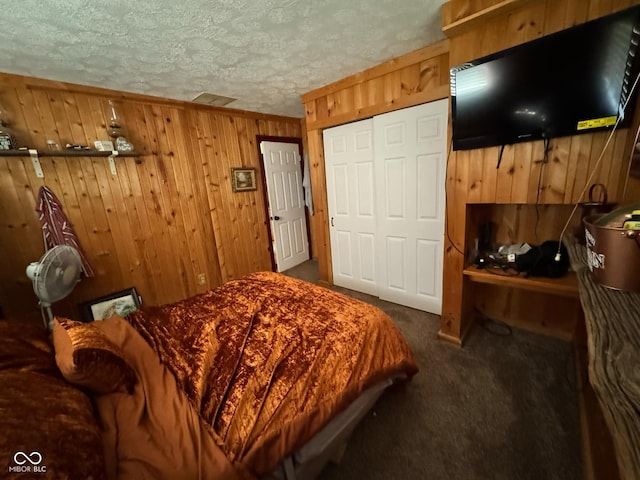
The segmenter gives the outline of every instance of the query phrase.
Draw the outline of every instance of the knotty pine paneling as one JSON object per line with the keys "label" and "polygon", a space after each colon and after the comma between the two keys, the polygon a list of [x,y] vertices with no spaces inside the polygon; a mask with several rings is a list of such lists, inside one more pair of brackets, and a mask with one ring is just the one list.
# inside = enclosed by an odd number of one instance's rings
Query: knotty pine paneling
{"label": "knotty pine paneling", "polygon": [[[466,229],[467,239],[467,245],[472,246],[475,239],[479,237],[480,226],[484,223],[489,222],[493,223],[495,240],[499,244],[506,244],[526,242],[537,246],[546,240],[559,238],[563,228],[573,209],[574,205],[502,204],[467,204],[467,212],[468,224]],[[578,208],[567,228],[567,234],[573,233],[580,223],[582,209]]]}
{"label": "knotty pine paneling", "polygon": [[500,147],[452,152],[450,156],[451,166],[456,168],[457,180],[466,203],[528,203],[551,204],[573,203],[582,197],[584,186],[590,177],[589,184],[602,183],[607,185],[610,198],[620,198],[625,187],[627,174],[626,146],[631,129],[622,129],[615,133],[603,155],[599,168],[595,169],[610,132],[606,132],[551,139],[547,164],[543,163],[544,155],[542,142],[528,142],[505,146],[499,169],[497,167]]}
{"label": "knotty pine paneling", "polygon": [[471,282],[468,286],[470,290],[470,301],[473,305],[470,315],[477,317],[482,316],[519,328],[538,333],[556,337],[569,342],[573,336],[580,313],[579,303],[578,299],[510,288]]}
{"label": "knotty pine paneling", "polygon": [[[467,151],[451,152],[447,179],[448,199],[447,210],[450,221],[445,250],[444,271],[445,285],[441,333],[443,337],[460,340],[470,321],[469,304],[473,301],[471,293],[466,294],[462,272],[464,252],[473,233],[466,230],[478,221],[469,217],[468,204],[500,204],[559,205],[555,208],[540,208],[542,230],[534,236],[530,231],[505,235],[511,241],[523,241],[534,237],[543,240],[552,238],[567,211],[566,206],[585,199],[584,187],[594,183],[605,183],[611,200],[622,201],[627,183],[628,160],[635,128],[617,130],[603,154],[609,131],[551,140],[547,163],[543,162],[544,154],[542,141],[516,144],[505,148],[500,168],[496,169],[498,154],[497,147]],[[502,50],[636,4],[632,0],[510,0],[501,2],[490,0],[450,0],[443,8],[443,29],[449,33],[451,66]],[[515,313],[526,311],[527,296],[513,294],[496,297],[497,306],[485,305],[486,310]],[[496,218],[509,212],[511,225],[528,225],[535,221],[530,210],[512,205],[496,209]]]}
{"label": "knotty pine paneling", "polygon": [[312,235],[315,241],[315,249],[318,260],[318,269],[319,281],[322,283],[327,283],[332,281],[331,247],[329,234],[328,213],[328,204],[326,184],[326,174],[324,158],[324,150],[323,139],[321,130],[315,130],[307,131],[307,138],[309,150],[311,178],[314,203],[314,214],[311,220]]}
{"label": "knotty pine paneling", "polygon": [[264,214],[265,208],[265,195],[264,186],[258,181],[258,191],[237,193],[232,192],[230,175],[232,167],[254,167],[259,175],[258,147],[255,140],[257,135],[288,137],[300,137],[300,123],[281,124],[277,122],[238,118],[228,115],[213,115],[205,111],[192,112],[192,122],[196,127],[198,145],[206,179],[205,185],[212,205],[230,205],[234,208],[220,209],[215,207],[211,212],[216,235],[222,246],[236,246],[236,248],[218,248],[218,254],[222,276],[226,280],[238,277],[254,271],[271,269],[270,250],[267,231],[268,223]]}
{"label": "knotty pine paneling", "polygon": [[306,113],[306,127],[308,131],[337,125],[410,106],[448,97],[449,62],[448,57],[449,42],[446,40],[410,53],[316,90],[306,93],[302,97]]}
{"label": "knotty pine paneling", "polygon": [[[307,217],[308,228],[310,239],[310,255],[312,259],[317,259],[317,253],[316,248],[317,240],[315,236],[316,232],[312,225],[312,221],[313,217],[309,211],[307,211]],[[305,133],[302,138],[303,162],[309,162],[310,158],[308,154],[309,150],[309,144],[307,135]],[[306,123],[306,119],[304,117],[301,122],[301,128],[303,132],[307,131]]]}
{"label": "knotty pine paneling", "polygon": [[476,13],[495,6],[503,2],[505,0],[460,0],[456,1],[449,1],[444,4],[442,8],[442,17],[443,25],[445,26],[468,17]]}
{"label": "knotty pine paneling", "polygon": [[[258,190],[254,192],[231,193],[230,168],[240,166],[259,168],[260,161],[255,141],[256,135],[301,137],[301,122],[297,119],[200,106],[188,103],[5,74],[0,74],[0,102],[9,112],[19,144],[45,150],[47,138],[52,138],[62,145],[69,143],[92,145],[95,139],[107,139],[108,99],[115,99],[126,135],[140,154],[139,163],[133,158],[117,158],[117,176],[111,175],[106,158],[72,157],[41,158],[45,179],[36,178],[29,157],[0,157],[0,250],[4,259],[0,281],[0,305],[7,316],[33,314],[38,301],[24,272],[27,264],[40,258],[44,251],[40,226],[34,208],[40,185],[48,185],[61,200],[65,212],[73,224],[83,249],[96,273],[94,278],[82,280],[69,298],[53,305],[56,313],[76,316],[76,303],[131,286],[136,287],[147,304],[159,304],[172,302],[217,286],[223,282],[257,270],[271,270],[271,264],[261,179],[258,174]],[[203,285],[197,281],[201,273],[206,278]]]}

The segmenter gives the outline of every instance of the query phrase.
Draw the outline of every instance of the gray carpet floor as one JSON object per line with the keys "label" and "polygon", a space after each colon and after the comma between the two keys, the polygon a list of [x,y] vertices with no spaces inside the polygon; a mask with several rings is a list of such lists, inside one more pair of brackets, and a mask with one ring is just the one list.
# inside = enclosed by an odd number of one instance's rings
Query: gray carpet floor
{"label": "gray carpet floor", "polygon": [[[509,332],[497,324],[474,325],[462,349],[437,340],[439,317],[335,286],[339,291],[378,306],[394,320],[406,338],[421,370],[405,388],[386,392],[353,433],[340,465],[329,464],[320,476],[320,480],[339,480],[448,479],[471,480],[559,479],[570,480],[582,478],[578,405],[572,354],[569,343],[516,329]],[[313,282],[317,282],[317,263],[310,261],[284,273]]]}

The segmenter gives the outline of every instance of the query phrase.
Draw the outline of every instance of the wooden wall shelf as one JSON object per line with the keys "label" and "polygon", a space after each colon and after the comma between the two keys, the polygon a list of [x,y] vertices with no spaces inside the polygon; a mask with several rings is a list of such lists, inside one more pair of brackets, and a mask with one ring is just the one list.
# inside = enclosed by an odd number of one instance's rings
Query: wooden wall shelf
{"label": "wooden wall shelf", "polygon": [[[140,155],[136,152],[104,151],[100,151],[92,149],[84,150],[67,149],[52,151],[46,150],[41,152],[35,149],[12,149],[10,150],[0,150],[0,157],[30,157],[32,162],[35,173],[37,178],[44,178],[44,172],[40,163],[40,157],[108,157],[110,170],[113,176],[117,174],[115,158],[118,157],[137,157]],[[135,162],[140,165],[141,161],[136,158]]]}
{"label": "wooden wall shelf", "polygon": [[[92,149],[88,150],[69,150],[47,151],[48,150],[41,151],[37,150],[37,155],[40,157],[108,157],[112,155],[112,151],[100,151]],[[30,153],[29,150],[0,150],[0,156],[13,157],[29,157]],[[138,152],[135,152],[118,152],[118,157],[136,157],[140,155]]]}
{"label": "wooden wall shelf", "polygon": [[503,275],[492,273],[484,269],[479,269],[474,266],[468,266],[463,271],[464,275],[474,282],[521,289],[526,290],[572,298],[579,298],[578,284],[575,272],[569,272],[562,277],[558,278],[534,277],[530,277]]}

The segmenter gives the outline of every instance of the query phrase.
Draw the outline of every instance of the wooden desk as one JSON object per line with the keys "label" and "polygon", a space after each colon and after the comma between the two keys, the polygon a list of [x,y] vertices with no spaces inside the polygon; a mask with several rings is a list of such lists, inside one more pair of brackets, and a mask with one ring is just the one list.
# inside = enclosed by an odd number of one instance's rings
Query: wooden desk
{"label": "wooden desk", "polygon": [[[614,454],[620,479],[638,480],[640,474],[640,293],[623,292],[608,289],[594,282],[586,263],[586,250],[574,239],[565,242],[569,252],[573,269],[577,272],[579,293],[584,315],[584,325],[586,329],[586,340],[589,383],[598,401],[599,406],[612,440]],[[587,416],[587,425],[583,424],[583,436],[588,436],[583,443],[592,451],[583,451],[586,478],[614,478],[615,465],[605,467],[607,447],[602,445],[602,436],[590,430],[598,423],[597,412],[589,412],[589,397],[592,393],[586,384],[581,395],[581,410],[581,417]],[[576,339],[578,352],[580,336],[577,331]],[[605,458],[590,458],[593,454]]]}

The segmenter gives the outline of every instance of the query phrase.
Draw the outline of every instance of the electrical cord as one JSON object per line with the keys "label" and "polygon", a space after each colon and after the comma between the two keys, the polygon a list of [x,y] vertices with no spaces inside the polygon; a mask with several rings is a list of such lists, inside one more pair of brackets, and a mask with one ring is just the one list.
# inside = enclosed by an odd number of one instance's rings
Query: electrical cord
{"label": "electrical cord", "polygon": [[[485,268],[486,271],[494,275],[508,277],[517,277],[521,273],[514,268],[510,266],[501,265],[495,264],[497,265],[491,265]],[[502,272],[504,273],[497,273]]]}
{"label": "electrical cord", "polygon": [[[449,217],[448,213],[449,209],[448,192],[448,181],[449,180],[445,179],[445,232],[448,240],[451,246],[459,253],[464,257],[464,253],[459,249],[452,239],[449,232]],[[447,155],[445,171],[448,176],[450,158],[452,150],[453,138],[451,138]]]}
{"label": "electrical cord", "polygon": [[535,208],[536,216],[536,220],[534,228],[534,236],[537,243],[538,240],[538,229],[540,218],[539,206],[536,202]]}
{"label": "electrical cord", "polygon": [[47,318],[45,316],[45,307],[41,305],[40,304],[41,312],[41,317],[45,328],[48,328],[49,326]]}
{"label": "electrical cord", "polygon": [[495,257],[492,253],[487,256],[482,258],[481,266],[477,267],[482,268],[489,273],[500,276],[506,276],[513,277],[518,276],[520,272],[511,264],[503,258]]}
{"label": "electrical cord", "polygon": [[496,168],[497,169],[499,169],[503,157],[503,153],[505,148],[505,144],[503,144],[500,149],[497,163]]}
{"label": "electrical cord", "polygon": [[542,174],[544,167],[549,161],[550,139],[543,133],[543,146],[544,150],[543,157],[540,168],[537,188],[535,208],[536,214],[536,220],[534,228],[534,235],[537,242],[538,236],[537,232],[540,219],[539,206],[540,193],[541,189],[541,184]]}
{"label": "electrical cord", "polygon": [[487,316],[478,309],[474,307],[474,311],[477,317],[476,320],[485,330],[494,335],[503,337],[507,337],[512,335],[513,331],[511,327],[503,321],[495,320]]}
{"label": "electrical cord", "polygon": [[543,146],[544,150],[543,157],[540,168],[537,188],[536,201],[536,205],[539,204],[540,193],[541,189],[541,184],[542,174],[544,167],[548,162],[548,155],[550,147],[550,139],[543,134]]}
{"label": "electrical cord", "polygon": [[538,208],[541,188],[541,184],[542,174],[544,167],[548,162],[549,143],[549,139],[545,135],[543,138],[543,146],[544,150],[543,157],[540,168],[537,188],[535,208],[536,208],[536,222],[534,228],[534,234],[537,241],[538,236],[537,231],[540,218],[539,212]]}

